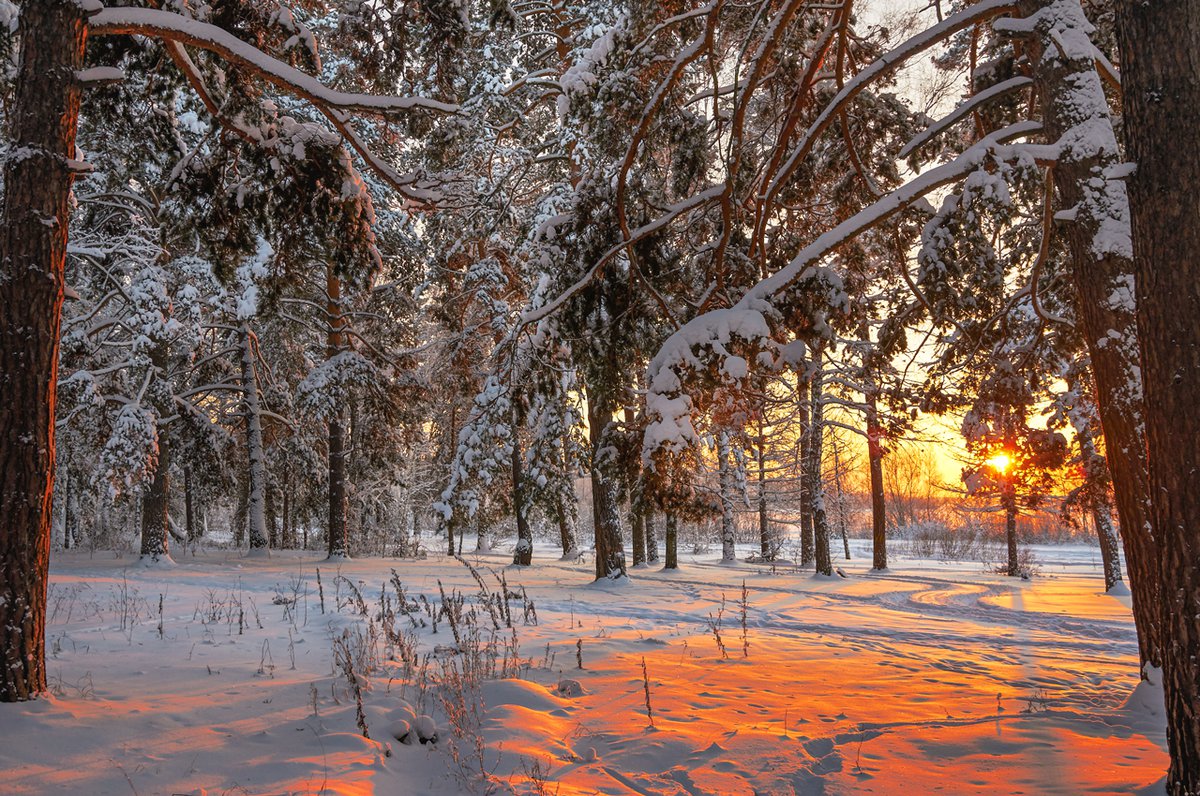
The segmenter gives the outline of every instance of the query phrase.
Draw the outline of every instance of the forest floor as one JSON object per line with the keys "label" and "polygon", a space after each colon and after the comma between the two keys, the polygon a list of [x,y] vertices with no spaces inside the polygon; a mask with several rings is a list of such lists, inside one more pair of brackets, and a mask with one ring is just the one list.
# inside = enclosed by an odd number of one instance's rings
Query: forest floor
{"label": "forest floor", "polygon": [[[266,560],[224,551],[179,554],[176,567],[148,568],[109,552],[55,554],[49,587],[48,655],[53,695],[31,703],[0,705],[0,790],[7,794],[384,794],[400,796],[471,793],[567,794],[1159,794],[1167,763],[1160,691],[1140,682],[1128,596],[1104,594],[1096,550],[1084,546],[1038,547],[1043,571],[1029,581],[987,574],[981,564],[898,559],[887,573],[871,574],[868,544],[855,541],[853,560],[837,562],[848,577],[820,578],[788,566],[719,565],[719,552],[683,557],[678,572],[640,568],[628,582],[593,584],[589,561],[562,562],[539,544],[533,568],[512,568],[509,553],[468,555],[490,595],[500,595],[503,574],[510,598],[493,597],[489,614],[471,570],[452,558],[323,561],[313,554],[278,553]],[[455,627],[437,607],[448,601]],[[398,600],[392,567],[405,593]]]}

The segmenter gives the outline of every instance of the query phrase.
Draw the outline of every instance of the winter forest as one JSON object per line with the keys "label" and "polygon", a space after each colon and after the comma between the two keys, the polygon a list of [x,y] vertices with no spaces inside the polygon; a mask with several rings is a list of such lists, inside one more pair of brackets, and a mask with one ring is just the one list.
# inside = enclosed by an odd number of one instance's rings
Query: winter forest
{"label": "winter forest", "polygon": [[1200,13],[1186,0],[0,0],[0,792],[15,794],[655,795],[979,793],[1200,795]]}

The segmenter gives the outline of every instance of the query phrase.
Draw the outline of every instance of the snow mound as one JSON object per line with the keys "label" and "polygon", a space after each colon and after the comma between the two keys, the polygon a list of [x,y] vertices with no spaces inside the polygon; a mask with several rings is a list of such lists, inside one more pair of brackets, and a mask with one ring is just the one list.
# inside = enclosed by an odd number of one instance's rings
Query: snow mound
{"label": "snow mound", "polygon": [[489,708],[512,705],[540,712],[546,712],[563,707],[567,702],[551,693],[544,686],[524,680],[508,679],[488,682],[483,685],[485,703]]}
{"label": "snow mound", "polygon": [[1132,727],[1139,730],[1152,731],[1162,727],[1165,721],[1165,705],[1162,684],[1162,669],[1147,665],[1144,670],[1145,677],[1134,689],[1122,705],[1120,712],[1126,717]]}
{"label": "snow mound", "polygon": [[577,698],[583,696],[587,693],[580,682],[573,679],[565,678],[559,681],[553,692],[563,698]]}

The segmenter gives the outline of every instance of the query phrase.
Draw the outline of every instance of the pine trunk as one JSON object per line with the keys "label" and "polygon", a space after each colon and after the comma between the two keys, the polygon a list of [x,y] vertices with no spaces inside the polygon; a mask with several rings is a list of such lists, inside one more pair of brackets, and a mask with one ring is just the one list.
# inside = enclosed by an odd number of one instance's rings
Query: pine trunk
{"label": "pine trunk", "polygon": [[1111,511],[1106,504],[1097,504],[1093,507],[1092,516],[1100,549],[1105,581],[1105,592],[1110,591],[1117,585],[1123,582],[1119,553],[1119,542],[1117,533],[1113,524]]}
{"label": "pine trunk", "polygon": [[[830,548],[830,530],[825,505],[822,470],[824,426],[823,415],[823,377],[819,366],[810,383],[810,398],[811,416],[809,431],[807,474],[809,485],[809,494],[812,516],[813,551],[816,573],[832,577],[833,572]],[[818,351],[818,363],[821,355]]]}
{"label": "pine trunk", "polygon": [[766,471],[766,442],[760,422],[759,434],[757,442],[757,461],[758,503],[757,507],[760,541],[760,554],[763,561],[773,561],[776,557],[776,553],[771,535],[768,508],[768,497]]}
{"label": "pine trunk", "polygon": [[286,475],[283,477],[282,494],[281,519],[281,547],[289,549],[294,549],[295,545],[294,532],[291,522],[291,500],[289,486],[290,479]]}
{"label": "pine trunk", "polygon": [[632,562],[634,567],[646,564],[645,513],[640,506],[640,500],[635,500],[631,509],[631,528]]}
{"label": "pine trunk", "polygon": [[250,553],[256,555],[268,555],[268,538],[265,513],[266,470],[253,341],[253,335],[247,322],[243,322],[240,327],[241,365],[241,383],[246,430],[248,492],[247,497],[247,511]]}
{"label": "pine trunk", "polygon": [[[635,567],[646,564],[645,519],[645,502],[644,497],[645,485],[639,457],[631,457],[626,483],[631,484],[629,506],[629,515],[632,552],[632,565]],[[631,429],[644,429],[646,421],[643,398],[641,411],[637,411],[628,405],[624,409],[624,416],[627,427]]]}
{"label": "pine trunk", "polygon": [[1085,510],[1089,511],[1092,517],[1102,558],[1106,593],[1123,580],[1118,549],[1119,541],[1113,523],[1108,498],[1108,487],[1110,476],[1106,460],[1096,449],[1090,428],[1084,426],[1076,435],[1080,448],[1080,455],[1085,482],[1084,487],[1086,498]]}
{"label": "pine trunk", "polygon": [[271,549],[279,549],[278,524],[278,520],[277,509],[275,499],[275,491],[268,482],[265,492],[265,516],[268,540],[268,547]]}
{"label": "pine trunk", "polygon": [[335,416],[328,421],[328,476],[329,490],[328,513],[328,557],[333,558],[342,558],[348,556],[346,510],[344,430],[340,419]]}
{"label": "pine trunk", "polygon": [[[1200,570],[1200,392],[1200,157],[1200,15],[1189,0],[1163,0],[1153,3],[1120,0],[1117,17],[1122,58],[1124,125],[1128,158],[1138,165],[1129,183],[1137,298],[1137,323],[1144,387],[1149,486],[1157,544],[1162,638],[1163,684],[1166,698],[1168,747],[1171,758],[1166,791],[1172,796],[1200,793]],[[1144,561],[1139,561],[1138,580],[1147,576]],[[1137,582],[1130,563],[1131,584]]]}
{"label": "pine trunk", "polygon": [[678,539],[678,520],[676,515],[668,509],[665,513],[665,556],[664,569],[678,569],[677,547]]}
{"label": "pine trunk", "polygon": [[810,459],[811,449],[811,409],[807,396],[809,389],[808,384],[802,384],[799,389],[802,396],[799,407],[800,417],[798,444],[799,449],[800,493],[799,515],[801,548],[800,565],[806,566],[814,561],[813,502]]}
{"label": "pine trunk", "polygon": [[513,423],[513,441],[511,453],[511,483],[513,506],[517,531],[517,542],[514,553],[513,564],[523,566],[529,566],[532,562],[532,555],[533,543],[532,532],[526,517],[522,481],[521,453],[517,438],[517,425]]}
{"label": "pine trunk", "polygon": [[613,414],[611,405],[598,389],[588,389],[589,425],[591,432],[591,474],[595,536],[595,557],[596,579],[624,577],[626,564],[616,487],[613,477],[607,472],[611,465],[603,454]]}
{"label": "pine trunk", "polygon": [[873,569],[878,571],[888,569],[886,524],[886,507],[882,465],[883,455],[883,433],[879,424],[875,393],[871,392],[866,395],[867,403],[866,418],[867,428],[872,526]]}
{"label": "pine trunk", "polygon": [[170,445],[165,432],[160,426],[158,444],[158,461],[152,481],[145,489],[142,496],[141,531],[141,558],[155,562],[169,558],[169,477],[170,455]]}
{"label": "pine trunk", "polygon": [[190,468],[184,468],[184,493],[186,537],[189,542],[194,542],[197,537],[197,530],[195,520],[193,497],[193,493],[191,485]]}
{"label": "pine trunk", "polygon": [[247,479],[242,479],[238,486],[238,501],[235,508],[233,520],[233,535],[236,546],[240,548],[245,543],[247,520],[247,514],[249,491]]}
{"label": "pine trunk", "polygon": [[[1159,558],[1151,516],[1145,432],[1142,422],[1143,392],[1134,289],[1134,263],[1127,242],[1114,246],[1111,231],[1127,227],[1126,190],[1120,179],[1107,176],[1122,163],[1102,85],[1091,53],[1064,51],[1059,37],[1030,40],[1033,63],[1039,64],[1043,116],[1048,140],[1057,140],[1070,130],[1069,139],[1087,141],[1087,146],[1067,146],[1052,172],[1062,208],[1074,208],[1074,219],[1065,226],[1076,299],[1076,314],[1087,345],[1096,387],[1097,400],[1129,572],[1134,614],[1142,663],[1161,664],[1161,646],[1158,611],[1161,602],[1157,569]],[[1076,0],[1058,0],[1054,5],[1057,16],[1074,25],[1088,24]],[[1026,0],[1025,13],[1051,5],[1047,0]]]}
{"label": "pine trunk", "polygon": [[572,527],[567,509],[560,501],[556,503],[555,511],[560,533],[560,541],[563,552],[562,560],[567,560],[577,558],[579,554],[575,531]]}
{"label": "pine trunk", "polygon": [[658,563],[659,557],[654,520],[655,513],[650,506],[645,506],[644,515],[645,530],[644,534],[645,548],[645,554],[647,563]]}
{"label": "pine trunk", "polygon": [[[328,526],[327,537],[329,558],[343,558],[349,556],[346,509],[346,459],[344,431],[339,408],[335,408],[328,422]],[[330,360],[343,351],[345,343],[343,330],[345,322],[341,305],[341,283],[332,266],[327,266],[326,285],[327,344],[326,355]]]}
{"label": "pine trunk", "polygon": [[735,487],[733,474],[730,460],[731,456],[729,437],[727,432],[721,432],[718,437],[717,447],[721,514],[722,563],[736,563],[734,509],[733,491]]}
{"label": "pine trunk", "polygon": [[1007,550],[1007,559],[1006,576],[1016,576],[1020,574],[1019,566],[1017,536],[1017,506],[1015,488],[1010,479],[1006,477],[1002,498],[1002,502],[1005,513],[1005,534]]}
{"label": "pine trunk", "polygon": [[6,408],[0,414],[0,702],[29,700],[46,689],[45,642],[46,589],[52,526],[52,500],[55,463],[54,415],[65,262],[80,88],[74,73],[82,67],[87,26],[80,5],[72,0],[41,0],[23,3],[19,28],[21,61],[17,71],[14,93],[6,104],[12,152],[26,152],[27,156],[5,158],[0,283],[0,384]]}

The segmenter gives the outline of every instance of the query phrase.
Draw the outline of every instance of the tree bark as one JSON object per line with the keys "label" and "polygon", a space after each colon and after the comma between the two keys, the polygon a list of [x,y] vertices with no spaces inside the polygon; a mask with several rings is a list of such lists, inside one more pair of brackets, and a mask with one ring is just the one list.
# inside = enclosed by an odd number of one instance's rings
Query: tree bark
{"label": "tree bark", "polygon": [[294,529],[291,522],[291,511],[290,480],[286,473],[283,477],[282,490],[281,523],[281,547],[289,549],[295,549]]}
{"label": "tree bark", "polygon": [[194,509],[193,494],[191,483],[190,468],[184,467],[184,492],[186,536],[189,542],[195,541],[197,537]]}
{"label": "tree bark", "polygon": [[[344,431],[339,408],[334,408],[328,423],[328,528],[327,537],[329,558],[343,558],[349,556],[346,514],[346,459]],[[330,264],[326,272],[327,357],[331,359],[344,350],[344,318],[341,305],[341,281]]]}
{"label": "tree bark", "polygon": [[591,474],[595,539],[595,557],[596,579],[623,577],[626,573],[626,562],[623,547],[623,538],[615,482],[608,470],[612,465],[604,460],[606,440],[611,424],[613,406],[598,389],[588,388],[589,427],[591,438]]}
{"label": "tree bark", "polygon": [[[647,562],[645,532],[646,501],[644,495],[645,485],[641,466],[640,457],[631,457],[626,480],[630,485],[629,515],[631,535],[632,563],[634,568]],[[628,428],[645,429],[644,398],[640,412],[629,406],[624,407],[624,416]]]}
{"label": "tree bark", "polygon": [[275,500],[275,491],[268,480],[265,491],[265,518],[267,530],[268,544],[269,549],[279,549],[278,519],[277,507]]}
{"label": "tree bark", "polygon": [[248,321],[243,321],[239,329],[241,352],[241,383],[246,429],[247,461],[247,510],[250,553],[256,555],[268,555],[268,540],[265,512],[266,471],[260,408],[258,395],[253,337]]}
{"label": "tree bark", "polygon": [[677,547],[678,541],[678,519],[675,513],[669,510],[665,510],[665,554],[664,569],[678,569]]}
{"label": "tree bark", "polygon": [[1016,524],[1017,516],[1017,505],[1015,487],[1010,476],[1005,475],[1002,496],[1002,503],[1005,513],[1005,534],[1007,550],[1007,558],[1006,575],[1015,577],[1020,574],[1019,569],[1018,550]]}
{"label": "tree bark", "polygon": [[886,509],[882,462],[884,453],[883,444],[883,433],[879,423],[875,391],[866,394],[866,415],[872,524],[873,569],[879,571],[888,569],[886,524]]}
{"label": "tree bark", "polygon": [[645,528],[644,537],[647,563],[658,563],[659,557],[654,520],[655,512],[651,506],[646,505],[644,509],[644,518]]}
{"label": "tree bark", "polygon": [[21,60],[9,109],[10,156],[5,160],[0,259],[0,389],[6,406],[0,414],[0,702],[29,700],[46,689],[45,648],[45,619],[55,461],[54,417],[59,340],[76,131],[81,93],[75,74],[82,66],[87,31],[83,11],[73,0],[33,0],[22,5],[19,31]]}
{"label": "tree bark", "polygon": [[571,526],[568,513],[565,506],[559,500],[554,507],[560,533],[560,541],[563,552],[562,559],[567,560],[577,558],[579,554],[575,531]]}
{"label": "tree bark", "polygon": [[329,491],[328,514],[328,557],[333,558],[342,558],[348,556],[348,547],[346,517],[345,465],[344,432],[340,419],[335,416],[328,421],[328,475]]}
{"label": "tree bark", "polygon": [[646,564],[645,513],[638,498],[631,508],[631,529],[632,563],[634,567]]}
{"label": "tree bark", "polygon": [[820,367],[821,351],[817,351],[818,366],[810,384],[810,398],[811,418],[809,426],[808,461],[807,472],[812,519],[813,551],[816,573],[832,577],[833,572],[830,548],[830,531],[825,505],[822,469],[824,425],[823,416],[823,378]]}
{"label": "tree bark", "polygon": [[233,535],[236,546],[240,548],[245,542],[248,510],[249,487],[247,479],[240,479],[238,486],[238,501],[235,508],[233,519]]}
{"label": "tree bark", "polygon": [[1102,558],[1106,593],[1123,580],[1118,547],[1119,541],[1113,523],[1108,497],[1108,488],[1111,478],[1106,460],[1096,449],[1090,428],[1085,427],[1076,433],[1080,449],[1080,455],[1085,482],[1083,487],[1085,498],[1083,509],[1091,514]]}
{"label": "tree bark", "polygon": [[766,473],[766,444],[764,432],[760,417],[758,437],[756,441],[758,494],[757,508],[760,542],[760,554],[763,561],[774,561],[776,557],[776,552],[770,528],[768,509],[768,489]]}
{"label": "tree bark", "polygon": [[511,482],[513,506],[517,530],[517,541],[513,561],[514,565],[529,566],[532,562],[532,553],[533,545],[532,532],[526,517],[522,484],[521,452],[517,436],[517,425],[514,421],[511,457]]}
{"label": "tree bark", "polygon": [[801,383],[799,390],[802,398],[799,402],[800,424],[798,441],[799,445],[800,481],[800,501],[799,512],[801,551],[800,566],[806,566],[813,562],[815,553],[813,522],[813,501],[811,473],[811,406],[808,399],[809,387],[808,383]]}
{"label": "tree bark", "polygon": [[736,563],[734,511],[733,491],[735,487],[733,474],[730,460],[731,456],[730,444],[728,432],[723,431],[718,435],[717,446],[721,515],[722,563]]}
{"label": "tree bark", "polygon": [[145,489],[142,496],[141,531],[141,544],[140,557],[155,562],[169,558],[169,488],[170,444],[165,431],[161,426],[158,431],[158,460],[152,481]]}
{"label": "tree bark", "polygon": [[1171,796],[1200,793],[1200,616],[1200,414],[1195,410],[1200,397],[1200,157],[1200,18],[1192,1],[1167,0],[1151,3],[1120,0],[1117,15],[1123,79],[1124,131],[1128,156],[1138,167],[1128,181],[1138,310],[1137,323],[1144,387],[1149,486],[1157,545],[1168,747],[1171,759],[1166,788]]}
{"label": "tree bark", "polygon": [[[1151,515],[1145,431],[1142,420],[1143,391],[1135,301],[1133,250],[1113,238],[1110,231],[1129,227],[1125,185],[1112,171],[1122,164],[1105,95],[1091,53],[1065,51],[1056,40],[1044,36],[1030,39],[1031,62],[1037,65],[1044,126],[1048,140],[1058,140],[1074,128],[1085,133],[1086,146],[1067,146],[1054,167],[1054,181],[1062,208],[1074,208],[1074,218],[1064,229],[1069,249],[1078,320],[1086,342],[1096,386],[1096,395],[1129,572],[1134,615],[1142,663],[1161,664],[1161,645],[1158,611],[1161,600],[1156,568],[1159,558]],[[1088,24],[1077,1],[1053,3],[1055,15],[1075,24]],[[1022,9],[1027,15],[1052,4],[1047,0],[1025,0]],[[1070,140],[1081,140],[1072,132]]]}

